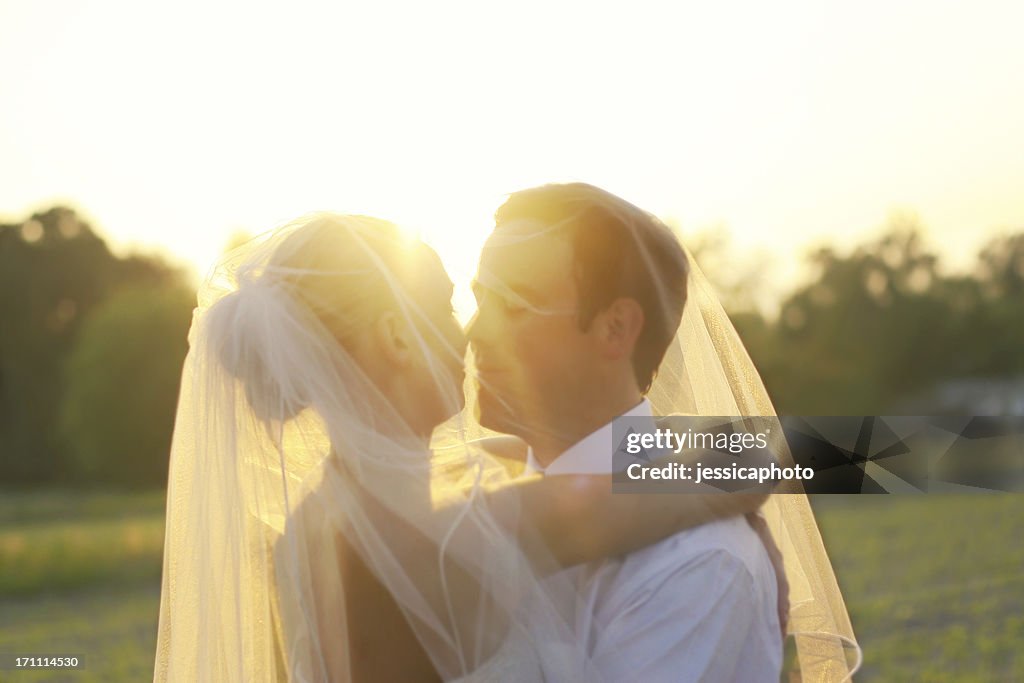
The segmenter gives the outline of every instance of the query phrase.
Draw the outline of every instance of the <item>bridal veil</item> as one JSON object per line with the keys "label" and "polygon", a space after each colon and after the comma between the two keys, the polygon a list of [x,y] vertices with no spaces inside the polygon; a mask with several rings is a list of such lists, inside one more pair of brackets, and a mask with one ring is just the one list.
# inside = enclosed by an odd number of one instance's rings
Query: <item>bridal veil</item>
{"label": "bridal veil", "polygon": [[[473,676],[515,642],[511,679],[600,681],[572,632],[575,587],[546,574],[543,561],[522,552],[516,510],[493,511],[481,491],[510,478],[505,466],[472,444],[484,431],[473,421],[472,361],[467,366],[468,407],[460,369],[464,349],[437,322],[445,316],[423,292],[437,285],[430,255],[387,222],[365,217],[314,214],[227,253],[200,287],[183,374],[170,462],[163,579],[154,681],[350,681],[361,622],[346,610],[345,558],[356,557],[393,599],[434,670],[447,681]],[[648,394],[658,414],[774,415],[767,392],[713,291],[692,260],[683,321]],[[805,494],[791,488],[772,496],[764,512],[784,554],[791,591],[791,635],[795,638],[802,681],[841,681],[860,658],[848,617]],[[376,352],[357,340],[381,304],[394,311],[392,322],[408,330],[419,379],[397,397],[382,390],[366,366]],[[421,425],[425,415],[442,425],[431,442]],[[409,649],[398,641],[393,657],[408,656]]]}
{"label": "bridal veil", "polygon": [[[236,249],[224,257],[200,289],[184,368],[170,463],[163,581],[154,681],[350,681],[361,653],[351,645],[370,624],[345,611],[358,598],[342,571],[356,559],[393,598],[416,639],[395,637],[393,658],[411,657],[416,645],[442,679],[454,680],[477,671],[511,641],[517,644],[520,671],[510,670],[511,677],[592,680],[567,628],[573,593],[541,580],[535,564],[520,551],[515,509],[493,514],[479,494],[483,485],[507,478],[504,468],[461,439],[448,438],[447,447],[432,454],[423,427],[454,415],[445,433],[457,432],[464,400],[461,374],[464,347],[438,326],[451,312],[448,295],[429,297],[424,291],[439,286],[436,256],[386,222],[366,217],[319,214],[307,217]],[[382,356],[359,339],[381,305],[392,311],[387,323],[404,328],[416,379],[388,396],[367,373],[367,362],[381,362]],[[521,605],[530,604],[529,629]]]}
{"label": "bridal veil", "polygon": [[[677,318],[679,292],[657,277],[650,278],[666,320],[680,320],[647,394],[656,415],[714,416],[732,418],[777,416],[764,383],[706,276],[684,244],[683,249],[688,265],[681,318]],[[787,640],[796,652],[785,665],[787,679],[822,682],[848,680],[859,667],[862,658],[836,578],[827,555],[808,500],[798,480],[780,482],[761,511],[783,555],[789,587],[790,615]],[[640,265],[649,274],[664,272],[662,253],[667,240],[680,241],[659,220],[636,207],[593,186],[574,184],[551,200],[546,186],[518,194],[540,193],[541,200],[523,199],[509,218],[537,216],[536,229],[495,230],[484,249],[498,251],[573,225],[583,227],[572,240],[589,239],[602,223],[623,226],[632,239],[625,248],[638,252]],[[478,277],[484,287],[534,315],[564,315],[572,313],[529,302],[493,272],[483,269],[483,259]],[[783,468],[794,464],[782,430],[776,429],[770,439],[771,450]],[[608,278],[629,277],[628,265],[607,267]],[[652,239],[639,236],[653,229],[660,233]],[[467,386],[468,402],[474,402],[473,386]]]}

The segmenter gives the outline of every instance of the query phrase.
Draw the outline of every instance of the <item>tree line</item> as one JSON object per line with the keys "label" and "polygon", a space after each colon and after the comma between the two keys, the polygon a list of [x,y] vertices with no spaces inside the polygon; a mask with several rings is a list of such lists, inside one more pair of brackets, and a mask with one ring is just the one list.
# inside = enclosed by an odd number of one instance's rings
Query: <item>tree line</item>
{"label": "tree line", "polygon": [[49,484],[73,485],[94,483],[128,487],[160,486],[165,482],[169,447],[182,361],[188,348],[186,338],[195,296],[185,274],[156,258],[140,256],[117,257],[97,234],[70,209],[56,206],[17,224],[0,226],[0,485]]}
{"label": "tree line", "polygon": [[[42,484],[156,487],[164,485],[176,402],[195,293],[185,273],[152,256],[116,256],[90,226],[68,208],[55,207],[0,230],[0,486]],[[847,253],[824,247],[811,256],[815,275],[783,300],[778,316],[768,317],[747,304],[749,297],[733,296],[731,315],[781,414],[886,414],[908,399],[956,378],[1024,377],[1024,232],[995,238],[979,252],[972,272],[948,275],[915,226],[898,225]],[[732,276],[731,281],[753,286],[757,279]]]}

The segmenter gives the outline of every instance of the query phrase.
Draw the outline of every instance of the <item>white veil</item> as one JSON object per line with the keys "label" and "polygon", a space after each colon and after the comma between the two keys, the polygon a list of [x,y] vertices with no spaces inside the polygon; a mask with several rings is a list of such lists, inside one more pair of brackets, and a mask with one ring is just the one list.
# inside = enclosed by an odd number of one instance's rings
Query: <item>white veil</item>
{"label": "white veil", "polygon": [[[399,664],[420,661],[421,679],[455,680],[477,671],[511,641],[518,655],[506,657],[503,676],[518,680],[595,680],[574,646],[566,617],[572,606],[572,589],[541,579],[520,549],[515,506],[495,515],[479,494],[481,484],[506,478],[503,467],[456,439],[433,458],[428,450],[429,427],[462,409],[462,346],[439,327],[451,313],[445,295],[427,296],[439,279],[436,256],[383,221],[359,216],[313,215],[238,248],[225,257],[202,286],[190,333],[171,455],[162,595],[154,681],[227,682],[377,680],[413,676]],[[409,365],[402,371],[375,347],[370,320],[385,305]],[[350,646],[372,637],[375,628],[391,649]],[[389,376],[405,376],[406,384],[382,388],[381,369]],[[390,666],[392,674],[373,677],[371,672]],[[529,630],[520,608],[529,601]],[[449,434],[458,430],[459,417],[448,422]]]}
{"label": "white veil", "polygon": [[[671,343],[648,395],[658,415],[685,414],[716,416],[772,416],[777,415],[760,376],[706,277],[687,250],[690,266],[687,303],[677,337]],[[789,585],[790,616],[788,634],[795,642],[800,677],[802,681],[827,682],[847,680],[861,666],[862,652],[856,641],[842,596],[807,498],[798,480],[782,481],[762,509],[772,534],[782,553]],[[792,457],[784,439],[774,438],[771,446],[783,467],[792,465]]]}
{"label": "white veil", "polygon": [[[226,254],[202,286],[190,333],[171,454],[162,594],[154,681],[369,681],[365,673],[395,664],[392,677],[410,675],[399,664],[420,662],[425,679],[457,680],[481,672],[506,680],[599,681],[600,677],[572,632],[575,586],[547,575],[554,561],[522,550],[523,532],[514,500],[499,511],[490,507],[481,489],[509,479],[506,468],[470,443],[484,431],[472,420],[472,390],[466,407],[460,373],[464,348],[443,329],[448,310],[438,309],[436,258],[385,222],[365,217],[310,215]],[[773,415],[764,386],[706,281],[693,266],[683,321],[649,394],[659,414]],[[843,644],[855,644],[847,615],[805,495],[775,495],[767,507],[768,521],[785,554],[793,607],[791,620],[803,681],[836,681],[851,671]],[[390,307],[392,323],[403,331],[405,371],[380,351],[370,325],[383,306]],[[390,638],[401,647],[367,663],[359,642],[372,637]],[[382,375],[404,376],[402,385],[383,386]],[[430,447],[428,427],[445,421]]]}
{"label": "white veil", "polygon": [[[777,416],[772,402],[757,370],[707,278],[702,273],[693,256],[683,245],[688,266],[685,303],[677,330],[668,347],[646,395],[657,416],[686,415],[742,417]],[[793,480],[780,483],[761,510],[782,554],[790,592],[788,635],[796,654],[783,664],[787,679],[821,683],[849,680],[860,666],[862,658],[838,584],[801,482]],[[643,266],[651,274],[661,273],[666,241],[682,242],[670,229],[645,211],[592,186],[574,183],[566,201],[580,203],[552,210],[543,198],[538,206],[514,210],[507,220],[535,221],[536,228],[515,229],[504,235],[494,232],[485,249],[498,250],[539,237],[574,223],[592,229],[604,221],[626,226]],[[515,306],[529,310],[531,314],[559,316],[575,313],[527,300],[493,272],[482,268],[478,276],[482,285]],[[792,466],[792,456],[780,428],[770,438],[771,448],[781,467]],[[671,309],[677,294],[656,276],[652,279],[656,298],[665,309]],[[639,237],[653,222],[662,234],[649,242]],[[466,399],[471,403],[477,398],[469,386]]]}

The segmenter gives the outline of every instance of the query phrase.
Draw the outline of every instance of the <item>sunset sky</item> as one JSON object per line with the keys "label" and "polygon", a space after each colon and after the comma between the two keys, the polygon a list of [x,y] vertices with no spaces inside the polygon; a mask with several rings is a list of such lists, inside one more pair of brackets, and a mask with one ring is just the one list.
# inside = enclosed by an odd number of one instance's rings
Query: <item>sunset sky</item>
{"label": "sunset sky", "polygon": [[875,233],[896,213],[916,214],[951,264],[964,266],[980,242],[1000,231],[1024,230],[1024,4],[1018,1],[617,3],[579,2],[166,3],[2,0],[0,9],[0,219],[19,220],[56,202],[71,203],[117,246],[167,252],[203,273],[234,231],[257,233],[311,209],[371,213],[409,225],[437,248],[457,282],[468,280],[494,209],[507,192],[543,182],[580,179],[603,186],[681,226],[684,236],[716,226],[729,227],[735,248],[772,251],[780,287],[792,281],[807,245],[825,242],[848,245]]}

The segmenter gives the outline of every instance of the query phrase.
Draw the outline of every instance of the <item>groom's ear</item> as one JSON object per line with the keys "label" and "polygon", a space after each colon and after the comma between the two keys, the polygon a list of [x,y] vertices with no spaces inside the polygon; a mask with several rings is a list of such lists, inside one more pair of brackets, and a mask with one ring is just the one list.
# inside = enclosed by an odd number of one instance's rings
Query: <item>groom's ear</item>
{"label": "groom's ear", "polygon": [[386,311],[373,323],[372,338],[383,357],[389,364],[401,367],[407,365],[410,359],[412,346],[408,326],[405,321],[401,319],[392,311]]}
{"label": "groom's ear", "polygon": [[644,312],[640,304],[634,299],[626,297],[617,298],[603,311],[595,319],[594,331],[596,332],[602,354],[607,358],[615,360],[625,357],[631,357],[645,321]]}

